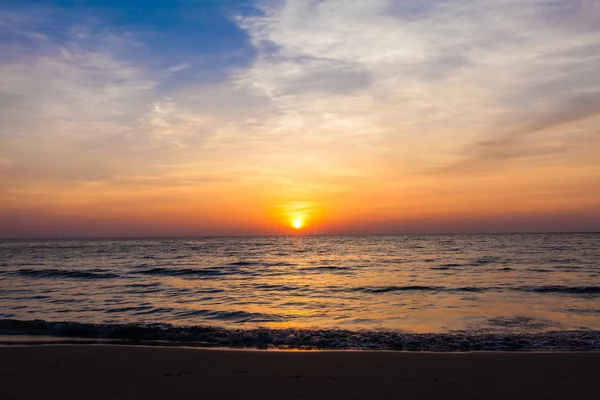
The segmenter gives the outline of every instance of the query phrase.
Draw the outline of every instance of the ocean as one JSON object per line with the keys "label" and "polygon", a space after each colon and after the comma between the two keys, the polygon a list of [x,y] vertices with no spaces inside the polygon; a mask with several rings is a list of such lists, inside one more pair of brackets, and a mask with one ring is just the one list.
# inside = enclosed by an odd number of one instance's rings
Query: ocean
{"label": "ocean", "polygon": [[299,349],[378,349],[436,351],[509,350],[600,350],[600,233],[532,234],[229,237],[49,240],[0,240],[0,343],[12,343],[15,337],[34,339],[110,340],[119,343],[152,343],[200,346]]}

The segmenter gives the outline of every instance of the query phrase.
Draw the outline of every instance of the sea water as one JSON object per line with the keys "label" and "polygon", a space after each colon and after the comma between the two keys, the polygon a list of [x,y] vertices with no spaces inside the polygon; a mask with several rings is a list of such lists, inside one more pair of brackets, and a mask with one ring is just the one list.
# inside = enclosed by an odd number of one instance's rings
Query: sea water
{"label": "sea water", "polygon": [[0,335],[30,335],[103,338],[246,347],[469,350],[520,349],[600,349],[600,233],[565,234],[331,236],[223,237],[53,240],[0,240]]}

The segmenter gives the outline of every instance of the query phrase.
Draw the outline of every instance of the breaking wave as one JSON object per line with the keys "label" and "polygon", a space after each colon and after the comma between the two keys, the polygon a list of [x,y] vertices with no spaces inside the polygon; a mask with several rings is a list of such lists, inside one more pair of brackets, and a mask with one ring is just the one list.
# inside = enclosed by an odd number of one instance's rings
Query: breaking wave
{"label": "breaking wave", "polygon": [[339,329],[271,329],[267,328],[235,329],[210,326],[178,326],[167,324],[90,324],[70,322],[53,322],[41,320],[23,321],[3,318],[0,322],[0,334],[46,336],[50,337],[112,340],[116,343],[133,344],[152,344],[209,347],[257,348],[343,350],[386,350],[452,352],[471,351],[500,351],[557,350],[600,351],[600,331],[555,331],[539,333],[494,333],[471,331],[459,331],[447,333],[433,333],[423,334],[392,330],[367,330],[355,331]]}

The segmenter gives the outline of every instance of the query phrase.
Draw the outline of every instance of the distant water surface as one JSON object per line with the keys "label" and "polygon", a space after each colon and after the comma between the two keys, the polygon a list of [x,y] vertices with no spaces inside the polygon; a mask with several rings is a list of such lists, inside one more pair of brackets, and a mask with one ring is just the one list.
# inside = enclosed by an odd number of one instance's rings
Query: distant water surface
{"label": "distant water surface", "polygon": [[[304,332],[341,332],[345,335],[374,332],[450,335],[510,335],[520,337],[571,332],[590,336],[600,330],[600,234],[511,234],[501,235],[311,236],[72,240],[0,240],[0,331],[13,334],[33,328],[17,321],[43,320],[47,323],[43,329],[38,321],[36,333],[58,329],[55,321],[75,322],[94,329],[111,324],[143,327],[153,323],[168,327],[210,326],[223,334],[246,329],[253,332],[279,330],[289,336]],[[358,347],[369,347],[365,336]]]}

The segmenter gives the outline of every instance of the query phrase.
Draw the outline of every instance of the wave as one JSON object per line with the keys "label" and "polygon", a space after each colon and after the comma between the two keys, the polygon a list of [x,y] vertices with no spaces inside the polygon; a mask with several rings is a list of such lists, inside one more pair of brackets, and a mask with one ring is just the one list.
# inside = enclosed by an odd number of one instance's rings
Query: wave
{"label": "wave", "polygon": [[246,261],[236,261],[238,262],[234,262],[227,264],[230,266],[247,266],[256,265],[260,265],[262,264],[258,262]]}
{"label": "wave", "polygon": [[125,287],[132,288],[151,288],[161,286],[161,283],[159,282],[155,282],[153,283],[137,283],[124,285]]}
{"label": "wave", "polygon": [[600,331],[577,330],[528,333],[495,333],[472,331],[456,331],[448,333],[416,333],[394,330],[367,330],[355,331],[339,329],[302,329],[298,328],[276,329],[263,328],[245,329],[235,329],[210,326],[178,326],[167,324],[94,324],[37,320],[26,321],[10,319],[0,319],[0,344],[2,340],[2,334],[15,335],[27,335],[97,339],[112,339],[117,343],[136,344],[169,344],[187,346],[212,346],[242,348],[317,349],[332,350],[386,350],[447,352],[474,351],[575,350],[600,351]]}
{"label": "wave", "polygon": [[287,318],[283,316],[271,314],[240,311],[228,311],[206,310],[186,310],[174,313],[179,317],[188,317],[201,316],[206,319],[222,321],[231,321],[239,323],[246,322],[281,322],[287,320]]}
{"label": "wave", "polygon": [[47,264],[43,263],[26,262],[24,263],[15,263],[12,265],[19,266],[43,266]]}
{"label": "wave", "polygon": [[394,286],[372,287],[360,287],[349,289],[347,291],[352,291],[368,293],[383,293],[396,292],[413,291],[436,292],[482,292],[488,290],[487,288],[465,287],[448,287],[426,286],[413,285],[409,286]]}
{"label": "wave", "polygon": [[3,272],[8,274],[27,277],[48,278],[63,278],[86,279],[108,279],[119,278],[120,274],[111,273],[106,270],[99,269],[83,270],[72,270],[50,269],[20,269],[15,271],[9,271]]}
{"label": "wave", "polygon": [[573,294],[600,294],[600,287],[594,286],[531,286],[509,287],[453,287],[431,286],[409,285],[411,286],[383,286],[361,287],[356,287],[348,289],[340,289],[340,291],[360,292],[374,294],[397,292],[408,292],[412,291],[429,292],[447,292],[451,293],[456,292],[486,292],[509,291],[514,291],[538,293]]}
{"label": "wave", "polygon": [[106,309],[105,312],[108,313],[114,313],[135,312],[154,312],[155,307],[150,305],[141,305],[139,306],[123,307]]}
{"label": "wave", "polygon": [[560,263],[565,264],[571,264],[575,263],[576,264],[582,262],[578,259],[574,258],[556,258],[554,259],[548,259],[547,261],[548,263],[557,264],[557,263],[560,264]]}
{"label": "wave", "polygon": [[169,276],[195,276],[226,275],[227,272],[212,268],[199,269],[185,268],[172,268],[156,267],[154,268],[136,271],[133,273],[138,274],[152,275]]}
{"label": "wave", "polygon": [[342,271],[349,270],[353,269],[351,267],[341,266],[317,266],[315,267],[310,267],[302,268],[303,271]]}
{"label": "wave", "polygon": [[276,284],[258,284],[253,286],[253,288],[262,290],[277,291],[285,291],[283,292],[302,290],[303,288],[304,287]]}
{"label": "wave", "polygon": [[505,264],[511,261],[507,259],[503,259],[499,257],[491,256],[484,256],[482,257],[476,258],[472,261],[470,265],[473,266],[479,266],[491,264]]}
{"label": "wave", "polygon": [[263,264],[268,267],[287,266],[291,267],[295,266],[299,265],[298,264],[287,262],[271,262],[273,263],[269,263]]}
{"label": "wave", "polygon": [[434,270],[438,270],[442,271],[449,270],[458,270],[459,268],[450,267],[444,266],[440,266],[438,267],[432,267],[429,269]]}
{"label": "wave", "polygon": [[497,257],[480,257],[482,258],[477,258],[468,263],[463,264],[457,263],[451,263],[441,264],[429,269],[436,270],[444,270],[461,269],[465,267],[474,267],[483,266],[491,264],[505,264],[509,261],[501,259]]}
{"label": "wave", "polygon": [[525,286],[517,289],[517,290],[534,292],[539,293],[552,293],[577,294],[600,294],[600,287],[596,286],[543,286],[535,287]]}

